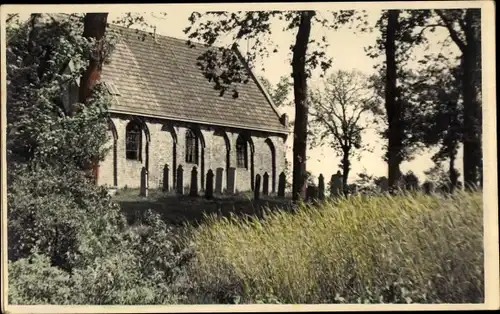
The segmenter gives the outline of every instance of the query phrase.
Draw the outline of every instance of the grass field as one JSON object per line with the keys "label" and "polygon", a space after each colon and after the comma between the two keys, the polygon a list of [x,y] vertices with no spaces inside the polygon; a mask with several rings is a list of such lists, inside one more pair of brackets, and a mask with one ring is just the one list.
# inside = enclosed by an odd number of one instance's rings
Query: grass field
{"label": "grass field", "polygon": [[209,215],[203,224],[195,228],[189,240],[197,255],[188,273],[194,279],[191,302],[196,303],[278,303],[447,303],[482,302],[484,290],[483,251],[483,210],[481,193],[460,193],[452,197],[421,195],[357,197],[335,201],[329,201],[317,207],[303,205],[293,212],[280,211],[268,212],[263,219],[232,216],[227,219]]}
{"label": "grass field", "polygon": [[[79,258],[70,261],[73,268],[67,271],[53,264],[52,245],[41,255],[37,254],[9,263],[9,299],[15,304],[156,304],[285,303],[289,304],[348,303],[484,303],[483,206],[481,192],[458,192],[452,196],[419,194],[356,196],[313,204],[290,205],[289,200],[268,198],[255,203],[246,195],[223,197],[208,201],[200,197],[177,196],[152,190],[148,198],[140,198],[137,190],[125,190],[112,197],[123,207],[114,209],[118,214],[121,209],[129,219],[129,227],[125,226],[112,215],[103,220],[102,211],[93,212],[84,207],[77,221],[70,214],[62,224],[52,221],[49,210],[37,212],[44,214],[39,218],[49,230],[72,226],[73,237],[63,237],[67,241],[61,250]],[[34,235],[48,243],[58,244],[44,228],[43,233]]]}

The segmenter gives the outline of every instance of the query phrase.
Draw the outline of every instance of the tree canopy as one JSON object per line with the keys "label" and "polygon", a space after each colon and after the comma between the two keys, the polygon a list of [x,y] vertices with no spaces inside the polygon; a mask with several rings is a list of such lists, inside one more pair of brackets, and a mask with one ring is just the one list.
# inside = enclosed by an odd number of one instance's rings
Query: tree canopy
{"label": "tree canopy", "polygon": [[351,165],[351,158],[364,150],[370,149],[362,139],[362,133],[368,127],[366,113],[370,112],[370,108],[378,106],[377,97],[369,87],[365,75],[358,71],[352,71],[338,70],[328,77],[321,88],[317,88],[310,93],[310,122],[311,126],[309,135],[311,140],[310,145],[314,147],[326,144],[333,148],[337,155],[342,157],[341,164],[344,185],[347,189],[348,176]]}

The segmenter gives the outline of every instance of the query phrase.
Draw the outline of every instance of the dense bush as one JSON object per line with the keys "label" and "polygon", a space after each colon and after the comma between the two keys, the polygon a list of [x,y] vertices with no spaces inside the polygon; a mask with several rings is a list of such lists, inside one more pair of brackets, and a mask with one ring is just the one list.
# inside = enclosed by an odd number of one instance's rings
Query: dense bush
{"label": "dense bush", "polygon": [[112,201],[105,188],[96,186],[89,175],[88,166],[91,161],[103,157],[107,150],[107,107],[109,99],[99,83],[93,90],[90,99],[76,111],[70,113],[62,104],[61,96],[67,83],[77,79],[86,67],[92,42],[82,37],[82,29],[77,15],[74,21],[61,21],[35,14],[27,24],[9,27],[9,40],[7,46],[8,70],[7,132],[8,184],[9,302],[15,304],[157,304],[177,302],[176,283],[182,276],[182,266],[190,256],[189,251],[180,249],[176,244],[175,233],[164,224],[158,216],[148,212],[144,216],[145,233],[129,227],[118,206]]}
{"label": "dense bush", "polygon": [[43,168],[30,165],[24,165],[8,169],[14,180],[9,184],[8,205],[9,259],[14,261],[20,258],[26,257],[35,252],[48,256],[54,265],[68,271],[76,267],[87,264],[89,260],[112,253],[121,239],[121,233],[126,224],[119,207],[112,202],[105,189],[93,185],[83,172],[70,168]]}
{"label": "dense bush", "polygon": [[[174,230],[167,227],[158,215],[147,211],[141,225],[129,227],[117,233],[114,244],[106,246],[106,251],[99,255],[86,252],[81,256],[85,262],[75,265],[71,271],[66,271],[54,264],[50,257],[33,249],[32,253],[14,262],[9,262],[9,302],[13,304],[122,304],[126,305],[143,304],[168,304],[182,302],[182,294],[186,286],[185,265],[191,256],[190,250],[179,247]],[[88,235],[80,235],[75,241],[92,237]],[[61,236],[68,242],[72,239]],[[102,225],[112,226],[109,222]],[[103,236],[94,236],[97,240]]]}
{"label": "dense bush", "polygon": [[338,201],[329,201],[317,208],[304,206],[294,213],[279,212],[269,213],[264,221],[252,219],[221,219],[209,218],[207,223],[194,231],[192,239],[196,256],[189,270],[196,287],[191,293],[190,302],[231,303],[237,302],[328,303],[447,303],[482,302],[484,297],[482,197],[480,193],[461,193],[452,197],[416,195],[353,197]]}

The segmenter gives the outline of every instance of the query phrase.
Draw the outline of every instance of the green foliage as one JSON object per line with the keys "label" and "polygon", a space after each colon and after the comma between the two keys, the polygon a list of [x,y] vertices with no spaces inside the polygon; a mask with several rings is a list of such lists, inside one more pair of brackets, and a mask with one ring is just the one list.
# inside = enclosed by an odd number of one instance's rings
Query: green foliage
{"label": "green foliage", "polygon": [[279,301],[285,303],[479,303],[484,301],[483,215],[482,193],[459,193],[452,197],[416,195],[357,197],[326,202],[318,207],[302,206],[294,212],[268,212],[263,220],[233,217],[228,219],[208,218],[208,222],[194,231],[192,239],[196,255],[190,271],[195,287],[189,300],[195,304],[201,299],[210,303],[246,303]]}
{"label": "green foliage", "polygon": [[9,304],[16,304],[31,305],[42,304],[67,304],[73,293],[70,281],[70,274],[58,268],[51,265],[50,258],[46,256],[37,254],[33,254],[28,258],[23,258],[15,262],[9,261],[8,266],[9,285],[8,289],[9,295]]}
{"label": "green foliage", "polygon": [[93,156],[102,157],[106,151],[106,112],[108,100],[100,87],[96,88],[87,106],[71,117],[63,105],[61,97],[66,89],[72,82],[76,81],[87,65],[87,56],[90,52],[93,43],[83,38],[79,33],[80,27],[73,25],[72,20],[57,21],[45,16],[34,14],[28,22],[19,28],[17,35],[12,37],[7,46],[8,81],[7,96],[7,145],[9,165],[13,162],[24,162],[36,160],[37,163],[57,165],[71,163],[83,167]]}
{"label": "green foliage", "polygon": [[274,103],[278,107],[283,107],[293,105],[289,99],[289,95],[294,85],[290,82],[290,76],[281,76],[279,82],[274,86],[264,77],[260,77],[259,79],[262,83],[266,89]]}
{"label": "green foliage", "polygon": [[414,116],[415,122],[414,134],[426,145],[438,147],[438,151],[432,156],[432,160],[438,165],[444,161],[449,159],[450,169],[448,175],[453,186],[457,184],[458,173],[454,165],[459,146],[463,141],[464,133],[463,110],[463,103],[460,91],[457,87],[461,85],[461,66],[454,66],[448,62],[442,62],[440,66],[429,66],[426,73],[423,74],[424,79],[413,88],[416,96],[420,101],[420,105],[417,114]]}
{"label": "green foliage", "polygon": [[130,245],[136,255],[141,257],[142,262],[139,267],[139,271],[142,275],[158,285],[173,285],[177,279],[186,276],[184,266],[192,257],[192,249],[184,242],[186,239],[186,234],[182,228],[176,228],[171,225],[166,224],[158,213],[148,210],[140,220],[139,224],[143,227],[139,233],[139,238],[134,240]]}
{"label": "green foliage", "polygon": [[[234,12],[210,11],[205,13],[193,12],[189,19],[191,25],[184,30],[191,40],[197,40],[213,48],[201,55],[199,65],[209,80],[214,82],[216,88],[223,94],[228,90],[232,90],[233,96],[237,97],[237,85],[248,81],[248,76],[237,57],[230,50],[234,47],[224,47],[214,48],[215,44],[219,44],[218,40],[228,35],[232,37],[232,43],[248,39],[252,39],[252,47],[247,55],[248,62],[253,65],[256,60],[264,58],[278,51],[279,47],[270,41],[271,25],[281,25],[284,32],[298,30],[302,11],[240,11]],[[337,29],[343,25],[353,23],[362,19],[364,13],[351,10],[342,10],[340,11],[330,11],[324,15],[318,16],[313,12],[312,23],[318,27],[322,27],[330,29]],[[331,67],[332,59],[327,56],[325,52],[329,45],[324,36],[319,40],[312,40],[308,42],[309,47],[306,58],[306,70],[308,77],[316,67],[324,72]],[[290,50],[294,50],[292,43]]]}
{"label": "green foliage", "polygon": [[94,87],[90,99],[76,110],[69,110],[62,102],[61,96],[69,84],[76,83],[87,65],[87,60],[94,44],[82,37],[81,16],[60,18],[50,15],[34,15],[26,24],[19,26],[7,44],[8,70],[8,171],[9,295],[12,304],[164,304],[176,302],[175,284],[181,276],[183,264],[190,258],[189,251],[180,249],[176,243],[175,233],[166,227],[158,216],[146,213],[145,220],[150,226],[148,233],[142,235],[136,230],[128,228],[119,206],[112,201],[105,188],[95,185],[87,171],[89,162],[96,157],[102,158],[107,151],[107,107],[110,100],[101,84]]}
{"label": "green foliage", "polygon": [[442,191],[451,191],[451,189],[455,187],[459,187],[459,188],[463,185],[461,181],[458,180],[459,172],[455,169],[455,175],[457,179],[456,186],[453,185],[450,179],[450,169],[446,170],[441,162],[437,161],[432,167],[424,172],[427,177],[427,181],[433,184],[437,190]]}
{"label": "green foliage", "polygon": [[[175,235],[170,230],[166,233],[163,229],[143,234],[138,230],[132,228],[120,234],[120,242],[116,243],[114,248],[107,247],[107,252],[83,265],[75,268],[70,272],[65,271],[54,265],[48,256],[36,254],[9,263],[9,302],[13,304],[97,304],[101,305],[112,304],[118,305],[165,304],[179,303],[182,299],[180,289],[189,285],[179,280],[182,265],[190,255],[175,252]],[[155,224],[148,227],[153,228],[158,228],[159,217],[146,213],[147,220]]]}
{"label": "green foliage", "polygon": [[118,206],[113,203],[104,188],[95,186],[84,172],[69,167],[53,168],[55,167],[43,168],[36,165],[30,164],[8,169],[13,179],[9,182],[8,195],[9,259],[14,261],[38,252],[50,257],[52,264],[70,272],[74,268],[85,264],[99,256],[105,256],[113,251],[120,240],[120,233],[126,223]]}

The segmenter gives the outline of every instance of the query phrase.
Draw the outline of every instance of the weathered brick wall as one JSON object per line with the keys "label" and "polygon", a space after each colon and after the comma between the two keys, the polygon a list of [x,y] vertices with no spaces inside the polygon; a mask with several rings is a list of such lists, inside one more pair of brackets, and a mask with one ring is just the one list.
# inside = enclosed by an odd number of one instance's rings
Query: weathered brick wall
{"label": "weathered brick wall", "polygon": [[109,149],[107,154],[104,160],[100,162],[99,169],[99,175],[98,182],[102,185],[106,185],[110,187],[114,187],[114,179],[113,150],[113,135],[110,129],[107,133],[109,140],[107,146]]}
{"label": "weathered brick wall", "polygon": [[[171,129],[175,134],[173,135],[165,122],[146,119],[145,123],[150,134],[149,153],[149,188],[157,188],[162,186],[164,165],[168,164],[170,169],[169,176],[169,187],[174,190],[174,169],[182,164],[184,171],[183,176],[185,191],[189,191],[192,168],[195,164],[186,164],[185,160],[186,140],[186,132],[189,127],[179,122]],[[198,172],[198,188],[203,190],[201,171],[205,173],[211,168],[215,175],[217,167],[223,168],[223,191],[227,186],[227,167],[236,167],[236,143],[239,132],[232,130],[221,131],[214,128],[200,126],[198,131],[199,139],[199,162],[197,166]],[[140,172],[142,167],[146,165],[146,135],[143,131],[142,161],[127,160],[125,156],[125,139],[126,127],[131,119],[120,116],[113,116],[112,119],[118,135],[117,146],[117,181],[119,188],[128,187],[137,189],[140,185]],[[272,152],[268,141],[272,142],[275,150],[276,173],[274,183],[275,189],[277,189],[277,179],[280,172],[284,170],[285,164],[285,145],[282,137],[276,136],[271,136],[255,133],[250,135],[255,148],[254,161],[254,176],[258,174],[262,175],[267,171],[270,176],[270,191],[272,191],[273,182],[272,177]],[[251,150],[249,146],[248,152],[249,168],[236,168],[236,191],[247,191],[251,189]],[[114,185],[113,154],[112,149],[100,165],[99,184]],[[230,149],[229,165],[227,165],[227,145],[224,136],[224,131],[229,141]],[[110,137],[110,145],[113,145],[112,135]],[[174,144],[174,135],[177,139],[177,144]],[[174,157],[174,146],[176,155]]]}
{"label": "weathered brick wall", "polygon": [[227,160],[227,145],[223,135],[217,132],[212,132],[213,135],[207,138],[208,145],[210,148],[210,152],[209,159],[207,160],[210,167],[206,170],[211,169],[214,174],[214,188],[216,181],[216,174],[217,168],[223,168],[222,185],[223,190],[227,185],[227,173],[226,175],[228,165]]}
{"label": "weathered brick wall", "polygon": [[126,186],[130,188],[135,188],[140,187],[140,174],[141,170],[146,164],[146,138],[143,130],[142,147],[141,151],[142,155],[141,161],[137,160],[128,160],[125,155],[126,149],[125,135],[126,133],[126,127],[130,120],[122,118],[113,118],[112,120],[116,128],[118,137],[117,146],[117,164],[118,182],[118,186],[122,187]]}
{"label": "weathered brick wall", "polygon": [[150,134],[149,161],[149,188],[158,188],[163,186],[163,171],[165,164],[169,164],[169,187],[172,187],[173,181],[172,171],[173,161],[174,140],[169,130],[161,123],[157,123],[147,122]]}

